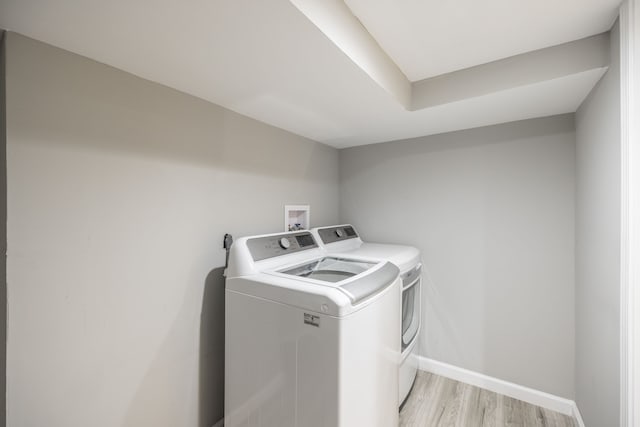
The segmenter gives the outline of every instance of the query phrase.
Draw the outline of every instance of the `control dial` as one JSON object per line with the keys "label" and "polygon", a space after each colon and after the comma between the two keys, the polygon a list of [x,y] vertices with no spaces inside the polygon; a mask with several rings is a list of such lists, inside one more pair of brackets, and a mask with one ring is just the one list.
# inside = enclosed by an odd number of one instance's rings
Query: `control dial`
{"label": "control dial", "polygon": [[280,244],[281,248],[286,249],[290,248],[291,244],[290,240],[288,238],[284,237],[282,237],[279,241],[279,246]]}
{"label": "control dial", "polygon": [[335,230],[335,233],[337,237],[342,238],[344,235],[344,231],[340,228],[339,228]]}

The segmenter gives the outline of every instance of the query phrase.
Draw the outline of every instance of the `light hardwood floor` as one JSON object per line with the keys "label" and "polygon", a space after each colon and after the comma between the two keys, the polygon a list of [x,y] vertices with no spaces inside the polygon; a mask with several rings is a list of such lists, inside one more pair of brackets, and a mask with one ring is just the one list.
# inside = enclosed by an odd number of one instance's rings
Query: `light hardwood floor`
{"label": "light hardwood floor", "polygon": [[400,427],[407,427],[531,427],[578,427],[571,417],[539,407],[502,395],[436,375],[419,371],[418,375],[411,394],[402,408],[400,415]]}

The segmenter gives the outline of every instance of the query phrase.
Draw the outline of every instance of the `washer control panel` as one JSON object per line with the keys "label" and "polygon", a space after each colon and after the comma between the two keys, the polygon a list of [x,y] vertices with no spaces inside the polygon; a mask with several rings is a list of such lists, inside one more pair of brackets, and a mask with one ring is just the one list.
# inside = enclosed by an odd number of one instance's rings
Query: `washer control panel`
{"label": "washer control panel", "polygon": [[247,246],[254,261],[258,261],[287,254],[319,247],[318,246],[312,234],[306,230],[302,232],[288,233],[277,235],[253,238],[247,240]]}
{"label": "washer control panel", "polygon": [[358,237],[357,233],[353,227],[349,225],[339,226],[318,229],[318,233],[323,243],[326,244]]}

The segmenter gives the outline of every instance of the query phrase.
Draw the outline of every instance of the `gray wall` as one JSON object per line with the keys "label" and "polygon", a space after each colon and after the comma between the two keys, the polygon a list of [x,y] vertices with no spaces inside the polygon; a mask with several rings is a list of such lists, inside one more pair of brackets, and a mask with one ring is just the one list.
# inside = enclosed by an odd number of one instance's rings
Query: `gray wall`
{"label": "gray wall", "polygon": [[620,314],[619,310],[620,260],[620,87],[619,30],[617,23],[611,31],[611,65],[608,71],[576,113],[576,157],[577,161],[576,230],[576,401],[586,425],[591,426],[614,426],[619,424]]}
{"label": "gray wall", "polygon": [[284,204],[310,203],[313,224],[335,223],[338,219],[338,151],[255,121],[206,102],[13,33],[8,33],[7,60],[8,293],[9,297],[7,424],[15,426],[211,426],[222,416],[224,308],[222,270],[224,255],[221,245],[225,231],[236,236],[282,230]]}
{"label": "gray wall", "polygon": [[424,266],[422,352],[424,356],[568,398],[574,397],[574,185],[575,139],[573,115],[562,115],[408,140],[346,149],[340,152],[340,220],[355,224],[366,240],[416,245],[422,252]]}
{"label": "gray wall", "polygon": [[7,308],[6,263],[7,234],[6,221],[7,216],[6,201],[6,134],[5,93],[6,89],[5,84],[5,32],[0,28],[0,427],[6,426],[6,332]]}

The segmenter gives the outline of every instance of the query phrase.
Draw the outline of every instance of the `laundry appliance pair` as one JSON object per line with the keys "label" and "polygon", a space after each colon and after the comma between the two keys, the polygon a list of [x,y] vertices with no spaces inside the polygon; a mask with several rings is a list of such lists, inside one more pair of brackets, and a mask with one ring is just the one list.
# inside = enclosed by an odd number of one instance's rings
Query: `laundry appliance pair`
{"label": "laundry appliance pair", "polygon": [[419,327],[420,264],[418,251],[412,248],[389,246],[386,255],[381,255],[382,246],[363,243],[352,226],[343,225],[303,231],[240,238],[232,245],[226,272],[225,383],[225,426],[296,427],[396,426],[398,422],[398,405],[408,393],[417,368],[414,357]]}

